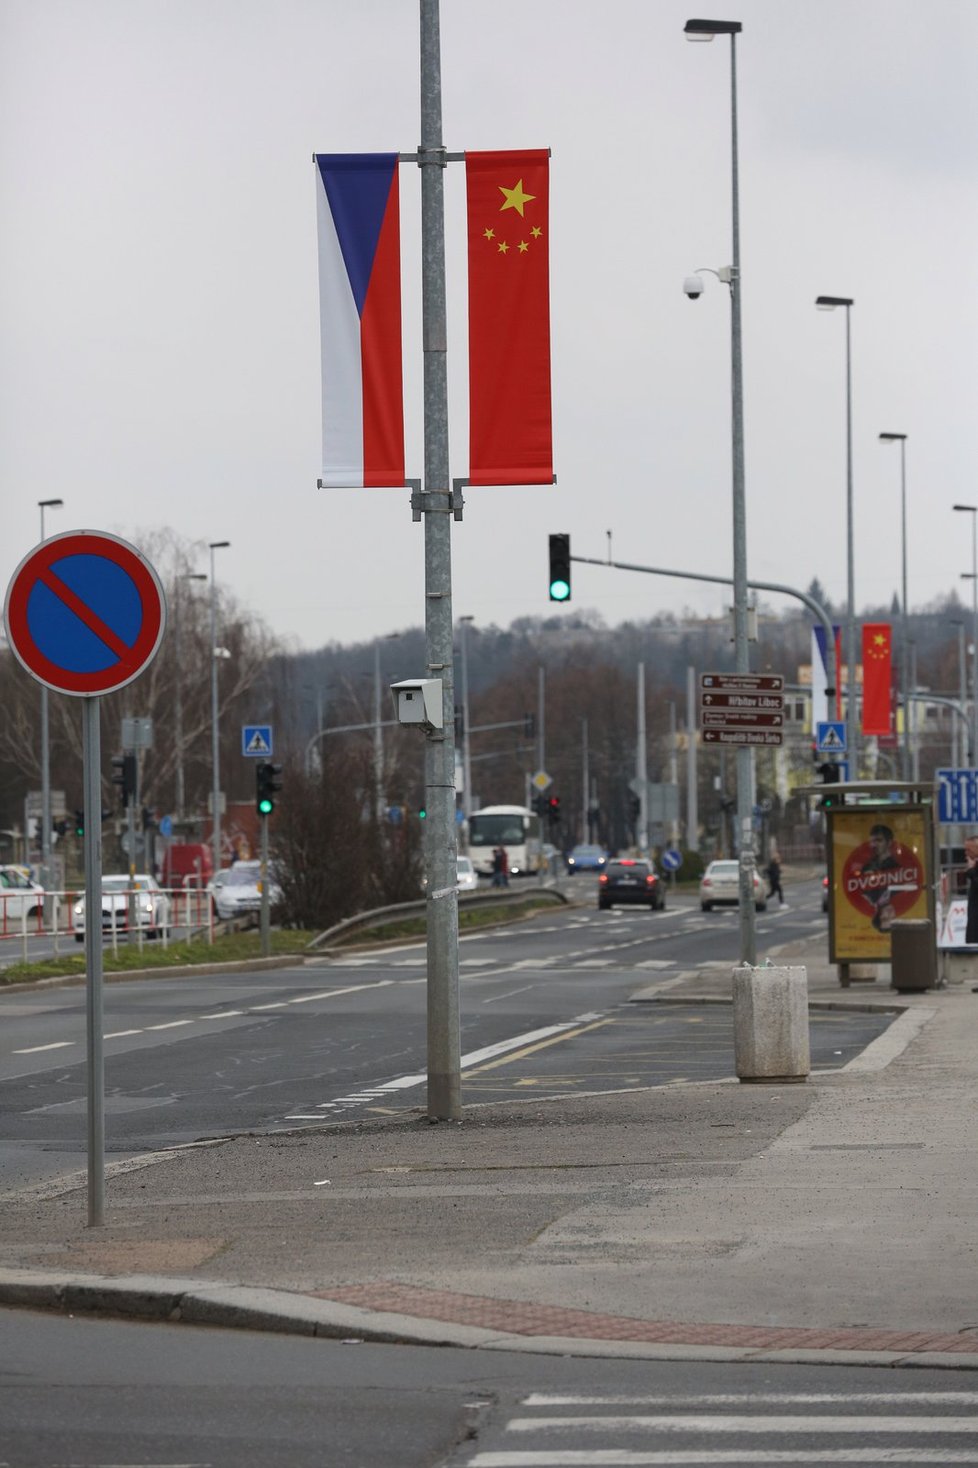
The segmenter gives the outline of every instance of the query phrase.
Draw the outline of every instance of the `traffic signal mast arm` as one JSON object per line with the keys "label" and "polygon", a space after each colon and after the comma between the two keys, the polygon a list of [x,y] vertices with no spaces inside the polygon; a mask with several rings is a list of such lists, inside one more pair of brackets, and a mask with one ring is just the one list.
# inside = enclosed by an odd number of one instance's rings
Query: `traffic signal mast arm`
{"label": "traffic signal mast arm", "polygon": [[[825,691],[829,706],[832,707],[838,687],[834,632],[831,621],[824,607],[808,594],[785,584],[764,582],[748,577],[748,585],[751,589],[778,593],[795,598],[808,607],[821,624],[825,632],[827,668],[827,685]],[[733,577],[691,572],[615,561],[609,558],[603,559],[570,555],[568,535],[568,561],[646,574],[669,576],[682,579],[710,582],[729,586],[733,584]]]}

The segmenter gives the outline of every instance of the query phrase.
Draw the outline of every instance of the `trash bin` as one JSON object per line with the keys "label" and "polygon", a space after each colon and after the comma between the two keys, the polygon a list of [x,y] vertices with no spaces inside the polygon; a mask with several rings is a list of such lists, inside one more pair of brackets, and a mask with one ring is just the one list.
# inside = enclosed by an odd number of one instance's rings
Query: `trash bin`
{"label": "trash bin", "polygon": [[891,986],[899,992],[920,992],[937,986],[937,953],[933,923],[928,919],[895,920],[891,927]]}

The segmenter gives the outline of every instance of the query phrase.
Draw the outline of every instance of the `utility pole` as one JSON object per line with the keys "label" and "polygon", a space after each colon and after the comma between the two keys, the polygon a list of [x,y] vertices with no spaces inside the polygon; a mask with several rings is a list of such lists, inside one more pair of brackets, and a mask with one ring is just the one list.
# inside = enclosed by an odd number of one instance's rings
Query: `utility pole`
{"label": "utility pole", "polygon": [[645,668],[643,661],[637,664],[637,705],[636,782],[638,786],[639,816],[637,825],[636,840],[640,855],[644,856],[648,854],[649,842],[646,731]]}
{"label": "utility pole", "polygon": [[427,1112],[431,1121],[461,1118],[457,881],[456,876],[453,633],[451,562],[452,487],[449,472],[444,206],[444,169],[446,161],[442,132],[439,0],[420,0],[421,40],[420,68],[421,132],[418,160],[421,170],[424,444],[424,465],[425,621],[427,676],[442,682],[443,727],[425,735],[427,915]]}

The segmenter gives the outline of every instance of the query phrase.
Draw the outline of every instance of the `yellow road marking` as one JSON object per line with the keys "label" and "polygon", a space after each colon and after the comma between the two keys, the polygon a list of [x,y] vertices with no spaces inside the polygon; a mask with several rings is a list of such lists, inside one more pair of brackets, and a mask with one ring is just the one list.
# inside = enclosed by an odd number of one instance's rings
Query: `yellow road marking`
{"label": "yellow road marking", "polygon": [[615,1022],[612,1018],[608,1018],[560,1034],[502,1056],[474,1069],[464,1071],[463,1075],[472,1077],[530,1055],[550,1046],[579,1036],[590,1031]]}

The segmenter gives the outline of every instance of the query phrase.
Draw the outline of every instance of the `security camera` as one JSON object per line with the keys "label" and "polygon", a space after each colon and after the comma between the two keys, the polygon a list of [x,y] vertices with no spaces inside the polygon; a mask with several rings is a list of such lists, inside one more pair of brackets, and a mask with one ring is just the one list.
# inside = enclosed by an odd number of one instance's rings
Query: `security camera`
{"label": "security camera", "polygon": [[699,275],[691,275],[684,280],[683,289],[685,294],[689,299],[694,300],[698,299],[703,292],[704,288],[704,283]]}
{"label": "security camera", "polygon": [[443,711],[443,685],[440,679],[412,679],[401,681],[390,686],[398,722],[404,725],[419,726],[428,732],[444,728]]}

